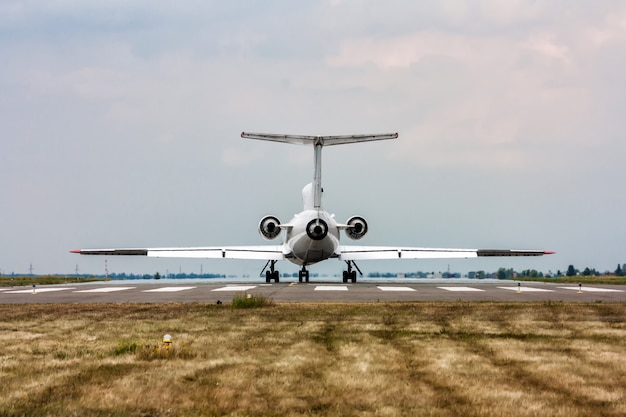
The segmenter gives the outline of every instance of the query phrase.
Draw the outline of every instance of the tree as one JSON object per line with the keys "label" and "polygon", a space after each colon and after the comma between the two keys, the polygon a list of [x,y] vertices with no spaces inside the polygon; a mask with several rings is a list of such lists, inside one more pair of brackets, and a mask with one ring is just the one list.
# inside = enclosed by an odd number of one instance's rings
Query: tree
{"label": "tree", "polygon": [[156,272],[155,276],[154,274],[154,279],[158,279],[157,280],[161,278],[160,273],[158,272]]}
{"label": "tree", "polygon": [[578,272],[574,267],[573,265],[569,265],[566,274],[566,276],[576,276]]}
{"label": "tree", "polygon": [[617,266],[617,269],[615,271],[615,275],[618,276],[623,276],[624,274],[624,272],[621,267],[619,263]]}

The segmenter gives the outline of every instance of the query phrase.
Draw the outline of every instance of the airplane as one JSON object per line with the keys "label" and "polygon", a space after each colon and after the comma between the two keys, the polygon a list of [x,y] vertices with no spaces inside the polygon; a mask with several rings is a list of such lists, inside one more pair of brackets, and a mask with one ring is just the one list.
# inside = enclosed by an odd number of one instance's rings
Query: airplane
{"label": "airplane", "polygon": [[333,216],[322,207],[323,190],[321,181],[322,167],[322,148],[329,146],[381,140],[396,140],[399,133],[321,136],[255,133],[241,132],[242,138],[312,146],[314,151],[314,169],[313,182],[306,185],[302,190],[303,210],[286,223],[281,223],[275,215],[267,215],[259,221],[258,231],[265,240],[274,240],[283,234],[282,245],[157,248],[81,249],[70,251],[82,255],[142,256],[170,258],[214,258],[263,260],[267,261],[261,273],[265,272],[266,283],[279,282],[281,276],[275,266],[278,261],[287,260],[301,267],[299,274],[299,282],[309,282],[309,266],[328,259],[337,259],[346,263],[346,268],[343,272],[343,282],[357,283],[357,271],[363,275],[355,261],[392,259],[467,258],[505,256],[539,256],[552,254],[555,252],[543,250],[428,248],[395,246],[361,246],[340,244],[340,232],[344,232],[347,237],[353,240],[361,240],[368,233],[368,222],[361,216],[352,216],[344,223],[338,223]]}

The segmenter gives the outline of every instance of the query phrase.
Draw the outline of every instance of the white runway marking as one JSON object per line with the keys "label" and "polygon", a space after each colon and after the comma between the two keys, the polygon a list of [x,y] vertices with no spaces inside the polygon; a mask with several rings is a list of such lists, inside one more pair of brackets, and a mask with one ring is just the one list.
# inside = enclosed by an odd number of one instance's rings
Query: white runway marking
{"label": "white runway marking", "polygon": [[470,287],[437,287],[437,288],[453,292],[484,292],[484,290]]}
{"label": "white runway marking", "polygon": [[347,286],[338,286],[340,285],[334,286],[324,286],[320,285],[315,287],[315,291],[348,291],[348,290]]}
{"label": "white runway marking", "polygon": [[409,292],[416,291],[415,289],[408,287],[397,287],[381,286],[376,287],[382,291],[392,291],[405,292]]}
{"label": "white runway marking", "polygon": [[103,288],[99,288],[95,289],[85,290],[74,291],[74,293],[104,293],[120,291],[128,290],[136,288],[137,287],[105,287]]}
{"label": "white runway marking", "polygon": [[196,288],[198,287],[161,287],[163,288],[159,288],[147,290],[143,290],[142,292],[174,292],[183,291]]}
{"label": "white runway marking", "polygon": [[[600,288],[590,287],[582,287],[582,291],[585,292],[624,292],[623,290],[611,289]],[[577,287],[558,287],[558,288],[570,290],[574,290],[578,291],[579,287],[575,286]]]}
{"label": "white runway marking", "polygon": [[234,285],[232,286],[228,286],[212,290],[213,291],[217,292],[218,291],[246,291],[257,287],[255,286],[240,286]]}
{"label": "white runway marking", "polygon": [[526,287],[522,286],[521,288],[515,287],[498,287],[496,288],[508,290],[518,291],[518,288],[522,293],[527,292],[554,292],[553,290],[541,289],[542,288]]}
{"label": "white runway marking", "polygon": [[[54,292],[70,290],[74,290],[76,288],[36,288],[36,293]],[[33,289],[31,288],[29,289],[13,291],[7,291],[3,293],[18,294],[22,294],[33,293]]]}

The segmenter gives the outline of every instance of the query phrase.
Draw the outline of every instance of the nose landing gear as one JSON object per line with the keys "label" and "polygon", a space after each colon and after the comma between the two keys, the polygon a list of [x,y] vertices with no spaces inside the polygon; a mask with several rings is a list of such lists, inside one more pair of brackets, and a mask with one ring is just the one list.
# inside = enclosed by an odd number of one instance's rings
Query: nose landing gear
{"label": "nose landing gear", "polygon": [[303,281],[307,283],[309,282],[309,272],[303,264],[301,271],[300,269],[298,276],[299,278],[299,282],[302,283]]}

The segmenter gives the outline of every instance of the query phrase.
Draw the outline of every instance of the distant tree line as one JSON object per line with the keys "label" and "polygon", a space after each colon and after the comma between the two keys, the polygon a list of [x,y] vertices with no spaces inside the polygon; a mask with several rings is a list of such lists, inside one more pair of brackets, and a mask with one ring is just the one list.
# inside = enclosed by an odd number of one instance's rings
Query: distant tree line
{"label": "distant tree line", "polygon": [[610,271],[606,271],[603,273],[598,272],[595,268],[591,268],[587,267],[581,272],[572,265],[569,265],[566,272],[565,276],[575,276],[579,275],[586,276],[600,276],[604,275],[625,276],[626,274],[626,264],[621,264],[623,265],[618,264],[616,269],[612,272]]}

